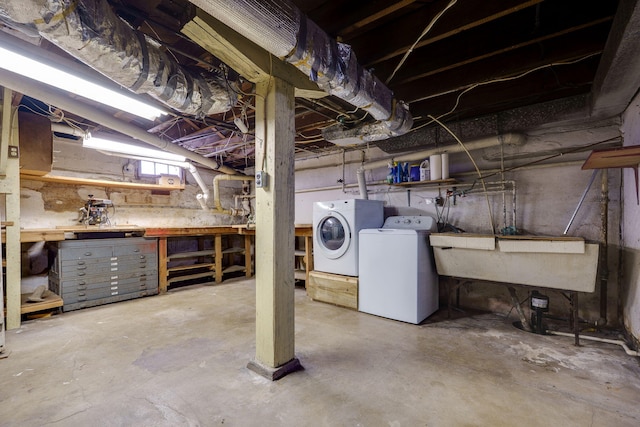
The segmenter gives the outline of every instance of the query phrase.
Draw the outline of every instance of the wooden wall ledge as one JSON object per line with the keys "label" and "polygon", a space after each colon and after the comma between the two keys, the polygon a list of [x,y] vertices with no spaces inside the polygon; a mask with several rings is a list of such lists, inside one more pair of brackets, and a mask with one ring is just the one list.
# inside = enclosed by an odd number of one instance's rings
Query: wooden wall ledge
{"label": "wooden wall ledge", "polygon": [[142,190],[159,190],[163,191],[180,190],[184,190],[185,186],[184,184],[174,185],[165,185],[141,183],[114,181],[61,176],[45,175],[34,175],[21,173],[20,178],[24,180],[28,180],[57,183],[69,185],[82,185],[100,187],[118,188]]}

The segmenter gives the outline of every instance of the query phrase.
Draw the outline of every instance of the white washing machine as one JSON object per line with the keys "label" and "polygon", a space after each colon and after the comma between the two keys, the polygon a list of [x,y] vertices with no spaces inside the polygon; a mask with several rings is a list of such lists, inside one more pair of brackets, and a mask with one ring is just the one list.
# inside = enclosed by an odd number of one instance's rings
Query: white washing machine
{"label": "white washing machine", "polygon": [[360,230],[359,260],[360,268],[358,290],[358,311],[415,324],[420,323],[439,308],[439,284],[432,251],[429,241],[429,234],[437,229],[436,219],[429,216],[393,216],[386,219],[382,228]]}
{"label": "white washing machine", "polygon": [[375,228],[383,225],[384,217],[383,201],[357,199],[322,202],[315,202],[313,208],[314,270],[348,276],[358,276],[358,248],[359,230],[366,228]]}

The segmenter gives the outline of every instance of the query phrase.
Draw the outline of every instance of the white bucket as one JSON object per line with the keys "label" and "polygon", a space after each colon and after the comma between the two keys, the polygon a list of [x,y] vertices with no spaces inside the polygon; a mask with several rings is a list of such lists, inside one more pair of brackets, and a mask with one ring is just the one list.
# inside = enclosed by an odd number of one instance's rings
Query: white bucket
{"label": "white bucket", "polygon": [[442,177],[442,159],[440,155],[433,155],[429,157],[430,167],[430,180],[440,180]]}
{"label": "white bucket", "polygon": [[442,174],[441,178],[444,179],[448,179],[449,177],[449,154],[447,153],[442,153],[441,156],[441,161],[442,165],[441,166]]}
{"label": "white bucket", "polygon": [[420,181],[428,181],[430,178],[430,167],[429,160],[424,160],[420,165]]}

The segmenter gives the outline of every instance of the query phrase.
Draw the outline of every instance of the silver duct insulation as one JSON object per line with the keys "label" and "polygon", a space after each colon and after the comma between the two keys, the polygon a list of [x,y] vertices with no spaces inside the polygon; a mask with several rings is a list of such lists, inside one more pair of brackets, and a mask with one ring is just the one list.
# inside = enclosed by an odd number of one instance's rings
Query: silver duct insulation
{"label": "silver duct insulation", "polygon": [[0,0],[0,18],[16,28],[35,30],[43,37],[94,69],[135,93],[146,93],[168,106],[183,113],[196,116],[204,116],[228,111],[236,101],[235,96],[221,76],[208,77],[188,71],[163,52],[155,41],[136,31],[114,13],[106,0]]}
{"label": "silver duct insulation", "polygon": [[336,41],[309,19],[294,5],[288,0],[191,0],[189,1],[272,54],[292,64],[305,74],[323,90],[369,112],[379,122],[373,125],[366,125],[360,130],[355,132],[367,137],[353,137],[353,129],[340,133],[340,128],[335,128],[323,135],[327,140],[341,145],[379,140],[409,132],[413,122],[407,106],[401,102],[394,102],[392,93],[389,88],[370,72],[361,66],[350,46]]}

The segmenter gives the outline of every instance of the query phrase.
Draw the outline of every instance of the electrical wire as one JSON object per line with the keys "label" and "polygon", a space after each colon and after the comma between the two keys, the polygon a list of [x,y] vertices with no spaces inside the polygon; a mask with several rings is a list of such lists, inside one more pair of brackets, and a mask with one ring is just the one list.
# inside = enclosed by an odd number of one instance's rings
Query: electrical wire
{"label": "electrical wire", "polygon": [[495,234],[495,227],[493,223],[493,217],[490,203],[484,179],[477,164],[466,147],[463,143],[454,132],[449,129],[446,125],[436,118],[430,115],[428,116],[436,123],[442,127],[458,142],[465,152],[471,161],[475,168],[484,190],[488,210],[490,226],[491,226],[492,234]]}
{"label": "electrical wire", "polygon": [[393,78],[397,72],[404,64],[409,55],[411,54],[416,46],[426,35],[443,14],[457,2],[457,0],[451,0],[449,4],[431,20],[431,21],[425,28],[420,35],[407,51],[392,73],[387,79],[385,83],[388,84]]}
{"label": "electrical wire", "polygon": [[[566,65],[571,65],[600,54],[601,53],[592,53],[571,61],[556,62],[539,66],[526,71],[520,74],[508,77],[499,78],[482,82],[475,83],[466,88],[457,96],[455,104],[449,111],[438,116],[439,120],[451,114],[456,111],[463,95],[478,87],[486,85],[514,80],[521,78],[531,73],[550,67]],[[432,96],[417,99],[412,101],[413,103],[454,92],[460,89],[453,89],[448,91],[442,92]],[[434,120],[431,120],[410,130],[411,133],[429,125],[434,124]],[[432,117],[430,114],[428,117]]]}

